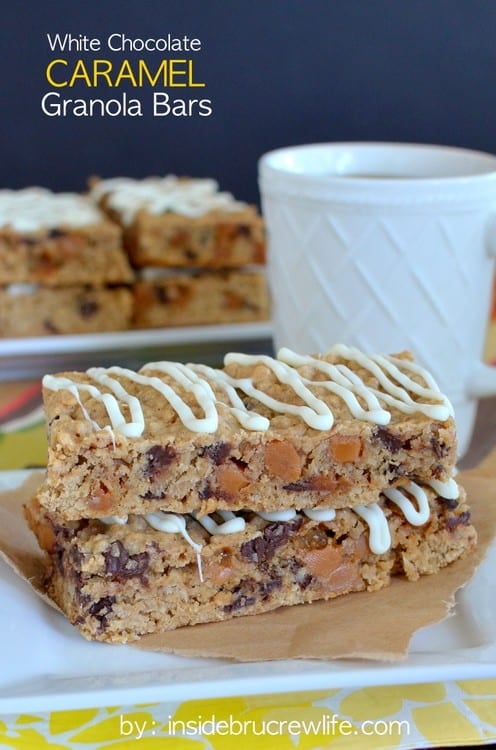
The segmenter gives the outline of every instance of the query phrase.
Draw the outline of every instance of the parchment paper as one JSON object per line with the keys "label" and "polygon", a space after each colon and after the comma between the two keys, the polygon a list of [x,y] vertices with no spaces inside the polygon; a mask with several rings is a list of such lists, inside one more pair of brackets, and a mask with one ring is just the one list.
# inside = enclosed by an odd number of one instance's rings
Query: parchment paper
{"label": "parchment paper", "polygon": [[[399,578],[387,589],[371,593],[366,592],[347,595],[329,601],[284,608],[262,615],[240,617],[230,621],[189,627],[145,637],[135,644],[138,648],[190,656],[222,657],[240,661],[254,661],[309,658],[322,659],[357,658],[392,661],[406,658],[410,640],[416,630],[441,620],[453,612],[456,591],[470,580],[496,534],[496,450],[477,468],[459,475],[459,481],[466,487],[473,520],[479,536],[479,542],[475,552],[451,565],[436,575],[424,577],[413,583]],[[43,589],[43,562],[36,541],[23,519],[22,506],[42,480],[42,473],[32,473],[19,490],[0,493],[0,555],[33,589],[36,594],[51,604]]]}

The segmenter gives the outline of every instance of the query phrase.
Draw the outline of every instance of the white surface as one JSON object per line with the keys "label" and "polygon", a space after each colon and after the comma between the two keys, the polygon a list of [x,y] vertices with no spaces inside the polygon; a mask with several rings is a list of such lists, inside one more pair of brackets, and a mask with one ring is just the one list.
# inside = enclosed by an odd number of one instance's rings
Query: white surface
{"label": "white surface", "polygon": [[271,323],[238,324],[167,328],[92,334],[61,335],[55,336],[0,339],[0,357],[19,356],[35,357],[41,354],[60,353],[64,354],[113,350],[154,346],[162,346],[221,341],[235,339],[241,341],[270,336],[272,331]]}
{"label": "white surface", "polygon": [[[241,695],[347,687],[496,677],[496,578],[493,573],[496,565],[496,545],[492,550],[474,578],[461,593],[454,616],[443,622],[418,632],[414,637],[408,659],[400,664],[387,664],[367,661],[339,661],[333,662],[299,661],[239,664],[221,660],[195,659],[141,652],[130,647],[86,642],[64,618],[46,605],[4,564],[0,562],[0,713],[29,712],[153,702],[178,701],[229,695]],[[19,485],[27,472],[0,472],[0,491]]]}
{"label": "white surface", "polygon": [[268,237],[268,274],[272,292],[275,349],[285,346],[302,353],[324,351],[332,344],[340,341],[368,352],[397,352],[408,348],[433,375],[456,409],[460,455],[468,448],[478,396],[496,393],[496,370],[481,370],[480,364],[487,328],[496,242],[496,156],[462,149],[408,144],[366,143],[328,143],[278,149],[263,156],[259,165],[261,196]]}
{"label": "white surface", "polygon": [[272,326],[270,322],[169,328],[94,334],[82,334],[24,338],[0,339],[0,380],[27,379],[41,376],[48,372],[85,369],[93,365],[107,365],[116,364],[136,368],[148,361],[160,359],[198,361],[210,364],[219,363],[226,352],[235,350],[250,351],[271,351]]}

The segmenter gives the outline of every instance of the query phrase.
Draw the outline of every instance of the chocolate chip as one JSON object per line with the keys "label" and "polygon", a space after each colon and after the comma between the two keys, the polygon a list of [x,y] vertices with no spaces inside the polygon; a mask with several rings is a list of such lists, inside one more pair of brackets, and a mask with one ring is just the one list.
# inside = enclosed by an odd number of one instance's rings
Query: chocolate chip
{"label": "chocolate chip", "polygon": [[214,496],[214,492],[210,483],[210,482],[207,481],[203,487],[199,491],[199,497],[201,500],[205,500],[210,498]]}
{"label": "chocolate chip", "polygon": [[84,298],[78,301],[78,311],[82,318],[89,318],[96,314],[99,309],[99,305],[96,301],[91,299]]}
{"label": "chocolate chip", "polygon": [[442,464],[437,464],[433,466],[432,466],[431,470],[433,478],[442,480],[443,476],[444,476],[445,468]]}
{"label": "chocolate chip", "polygon": [[438,496],[435,500],[446,508],[450,510],[454,510],[459,504],[459,503],[458,499],[452,498],[451,499],[445,498]]}
{"label": "chocolate chip", "polygon": [[71,546],[69,553],[69,558],[73,567],[80,571],[82,563],[84,559],[84,555],[81,552],[77,546]]}
{"label": "chocolate chip", "polygon": [[246,470],[248,466],[248,463],[240,459],[234,458],[236,457],[231,457],[230,460],[236,467],[242,471]]}
{"label": "chocolate chip", "polygon": [[89,609],[89,614],[95,617],[100,622],[100,626],[104,629],[107,625],[107,616],[111,613],[113,605],[116,600],[116,596],[106,596],[94,603]]}
{"label": "chocolate chip", "polygon": [[61,538],[64,540],[69,540],[73,538],[76,534],[76,533],[87,525],[82,523],[82,521],[77,522],[70,522],[65,525],[61,525],[55,522],[52,522],[52,526],[56,536]]}
{"label": "chocolate chip", "polygon": [[146,500],[151,499],[161,499],[165,498],[165,492],[160,492],[156,493],[151,490],[147,490],[144,495],[140,495],[141,498]]}
{"label": "chocolate chip", "polygon": [[264,601],[270,598],[272,592],[282,587],[282,577],[276,573],[273,573],[268,580],[258,583],[253,578],[248,578],[241,580],[239,584],[233,588],[232,593],[235,597],[233,601],[229,604],[224,606],[224,612],[231,612],[254,605],[259,597]]}
{"label": "chocolate chip", "polygon": [[151,478],[161,469],[170,465],[177,455],[176,450],[170,445],[163,446],[159,445],[155,445],[146,452],[147,464],[144,471],[146,477]]}
{"label": "chocolate chip", "polygon": [[45,330],[50,333],[55,334],[59,333],[59,329],[55,326],[51,320],[47,319],[45,319],[42,324]]}
{"label": "chocolate chip", "polygon": [[136,577],[142,576],[147,569],[149,564],[149,556],[148,552],[144,552],[133,555],[130,555],[122,543],[118,540],[112,543],[108,551],[104,553],[105,563],[105,573],[110,576],[118,579]]}
{"label": "chocolate chip", "polygon": [[470,511],[465,511],[460,514],[456,516],[453,516],[448,519],[446,523],[446,528],[451,531],[452,531],[461,525],[468,525],[470,521]]}
{"label": "chocolate chip", "polygon": [[446,457],[449,453],[449,446],[445,443],[440,441],[438,435],[433,435],[431,438],[431,446],[437,458],[441,458]]}
{"label": "chocolate chip", "polygon": [[339,481],[338,479],[334,480],[328,477],[315,475],[315,476],[306,477],[295,482],[293,482],[283,485],[284,490],[295,492],[330,492],[338,486]]}
{"label": "chocolate chip", "polygon": [[390,431],[383,427],[379,426],[375,428],[373,435],[392,453],[397,453],[403,446],[402,440],[396,435]]}
{"label": "chocolate chip", "polygon": [[157,300],[160,304],[170,304],[171,300],[170,296],[166,287],[162,286],[155,286],[154,289],[154,293]]}
{"label": "chocolate chip", "polygon": [[240,609],[255,604],[256,598],[254,597],[249,597],[241,596],[233,601],[232,603],[224,606],[223,608],[224,612],[229,613]]}
{"label": "chocolate chip", "polygon": [[238,236],[244,236],[249,237],[251,234],[251,229],[249,225],[241,224],[237,227],[237,232]]}
{"label": "chocolate chip", "polygon": [[306,570],[302,562],[295,558],[290,558],[288,561],[288,567],[294,578],[301,590],[305,590],[309,586],[313,579],[312,575],[306,572]]}
{"label": "chocolate chip", "polygon": [[49,239],[57,239],[62,237],[66,235],[66,233],[58,229],[54,228],[49,231],[47,235]]}
{"label": "chocolate chip", "polygon": [[52,558],[59,573],[63,576],[65,572],[64,563],[64,550],[63,546],[56,542],[51,553],[52,554]]}
{"label": "chocolate chip", "polygon": [[305,573],[302,578],[298,580],[298,584],[301,590],[306,590],[313,580],[313,576],[311,574]]}
{"label": "chocolate chip", "polygon": [[256,564],[265,563],[273,557],[278,547],[286,543],[291,534],[302,523],[302,519],[298,518],[298,526],[295,526],[295,522],[279,522],[268,524],[264,529],[261,536],[255,538],[243,544],[240,549],[241,556],[245,559]]}
{"label": "chocolate chip", "polygon": [[277,589],[281,588],[282,584],[282,577],[276,574],[274,574],[269,580],[259,585],[259,590],[263,600],[269,599],[271,593]]}
{"label": "chocolate chip", "polygon": [[246,607],[251,606],[256,603],[256,596],[255,596],[257,585],[253,579],[250,578],[241,580],[239,584],[233,588],[232,593],[235,597],[231,603],[224,606],[223,608],[224,612],[228,613],[233,612]]}
{"label": "chocolate chip", "polygon": [[405,470],[403,462],[399,464],[389,463],[386,470],[386,474],[392,479],[397,478],[395,477],[401,476],[401,477],[405,476]]}
{"label": "chocolate chip", "polygon": [[74,576],[74,580],[77,582],[74,588],[76,600],[82,609],[87,607],[87,606],[91,600],[91,597],[83,592],[84,583],[82,574],[77,576]]}
{"label": "chocolate chip", "polygon": [[[255,603],[256,600],[254,596],[247,596],[244,594],[242,594],[229,605],[224,606],[224,611],[234,611],[242,607],[249,606]],[[235,594],[241,587],[237,586],[233,591]]]}
{"label": "chocolate chip", "polygon": [[231,448],[231,444],[227,442],[218,442],[211,445],[202,447],[199,452],[199,456],[207,456],[215,465],[219,465],[226,459],[230,452]]}
{"label": "chocolate chip", "polygon": [[309,491],[312,489],[312,479],[307,478],[297,481],[299,482],[292,482],[284,485],[283,488],[284,490],[296,492]]}

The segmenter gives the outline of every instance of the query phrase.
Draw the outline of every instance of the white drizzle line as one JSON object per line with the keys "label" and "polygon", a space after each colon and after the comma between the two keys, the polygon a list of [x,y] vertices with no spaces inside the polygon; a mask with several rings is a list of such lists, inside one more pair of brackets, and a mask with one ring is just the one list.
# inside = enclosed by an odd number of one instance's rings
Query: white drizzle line
{"label": "white drizzle line", "polygon": [[298,372],[283,362],[264,355],[227,354],[224,359],[226,365],[234,363],[239,364],[262,364],[272,371],[280,382],[291,387],[296,394],[304,401],[305,405],[301,406],[277,400],[256,388],[250,378],[231,379],[232,384],[244,391],[247,395],[255,398],[276,412],[293,414],[301,417],[309,426],[319,430],[328,430],[332,428],[334,421],[333,415],[329,407],[321,400],[314,396],[306,386],[303,379]]}
{"label": "white drizzle line", "polygon": [[110,389],[120,401],[125,403],[129,408],[131,415],[131,422],[126,422],[125,418],[120,409],[117,401],[112,402],[108,400],[107,412],[112,423],[112,427],[123,435],[131,437],[139,437],[144,430],[145,425],[143,412],[139,399],[128,393],[119,382],[113,378],[109,377],[108,373],[118,370],[120,375],[126,372],[120,368],[112,368],[108,369],[95,367],[87,370],[87,375],[100,384]]}
{"label": "white drizzle line", "polygon": [[[297,515],[297,511],[293,509],[288,509],[284,510],[271,512],[259,512],[256,514],[265,520],[272,522],[281,521],[290,521]],[[302,511],[309,519],[317,521],[330,521],[335,518],[336,512],[334,509],[317,508],[311,509],[302,509]]]}
{"label": "white drizzle line", "polygon": [[[201,555],[202,545],[195,543],[188,534],[186,527],[186,519],[191,516],[211,535],[225,535],[242,532],[246,526],[245,518],[230,511],[221,510],[216,512],[216,516],[222,518],[223,522],[219,524],[213,515],[199,516],[195,511],[190,516],[160,511],[143,516],[149,525],[157,530],[167,533],[180,533],[196,552],[199,572],[202,582]],[[404,487],[385,490],[382,494],[389,500],[398,506],[409,523],[414,526],[420,526],[428,521],[430,514],[428,498],[424,489],[414,482],[409,482]],[[388,522],[384,510],[375,502],[367,506],[356,506],[350,509],[361,517],[369,527],[369,547],[374,554],[382,554],[390,550],[391,538]],[[292,520],[299,512],[293,509],[256,513],[259,517],[270,522],[283,522]],[[333,509],[312,508],[300,510],[310,519],[321,522],[333,521],[337,512]],[[451,479],[444,483],[434,480],[428,483],[441,496],[450,499],[454,496],[455,481]],[[106,524],[117,523],[121,525],[127,523],[128,517],[111,516],[99,519]],[[412,496],[417,504],[416,508],[408,494]],[[455,496],[459,496],[458,488]]]}
{"label": "white drizzle line", "polygon": [[[430,509],[427,495],[423,489],[413,482],[410,482],[401,490],[393,488],[384,491],[383,493],[386,498],[391,501],[399,507],[403,513],[407,521],[414,526],[419,526],[427,523],[430,515]],[[415,498],[418,507],[416,509],[412,502],[404,493],[409,493]]]}
{"label": "white drizzle line", "polygon": [[454,479],[450,478],[447,482],[443,482],[434,479],[428,482],[428,485],[440,496],[446,499],[454,500],[459,498],[460,494],[459,487]]}
{"label": "white drizzle line", "polygon": [[[384,390],[369,386],[344,363],[335,365],[310,356],[300,356],[287,349],[281,349],[278,360],[262,355],[227,354],[225,364],[255,365],[262,364],[272,372],[280,383],[288,385],[303,404],[295,404],[276,399],[255,386],[251,377],[235,378],[224,371],[201,365],[186,365],[170,362],[153,362],[146,365],[137,373],[121,367],[91,368],[87,375],[112,393],[102,393],[94,386],[59,376],[44,376],[43,385],[52,390],[65,389],[73,393],[82,409],[84,416],[95,429],[100,429],[80,401],[80,392],[85,391],[104,404],[111,424],[104,429],[115,430],[128,437],[137,437],[145,430],[145,422],[142,407],[138,399],[127,392],[124,386],[110,375],[115,375],[156,390],[166,399],[186,428],[194,432],[214,433],[218,428],[219,419],[218,404],[226,405],[230,412],[245,429],[265,432],[270,426],[270,420],[245,406],[237,391],[242,392],[275,412],[296,415],[312,428],[319,430],[330,430],[335,418],[329,406],[312,392],[311,388],[330,391],[341,399],[355,418],[383,425],[390,423],[391,413],[382,406],[392,406],[405,413],[420,412],[440,421],[448,419],[454,413],[451,404],[439,390],[431,376],[420,367],[406,360],[379,355],[368,356],[353,348],[338,344],[330,352],[336,356],[353,361],[371,373]],[[150,372],[166,373],[183,389],[193,395],[204,416],[197,418],[191,408],[172,387]],[[307,365],[327,375],[328,380],[312,380],[302,375],[297,368]],[[411,372],[424,379],[426,386],[421,385],[400,370],[400,366],[407,372]],[[131,414],[131,420],[127,421],[119,405],[119,401],[125,404]],[[406,389],[417,396],[437,403],[415,401]],[[226,401],[215,393],[212,386],[216,386]]]}
{"label": "white drizzle line", "polygon": [[202,545],[195,542],[190,536],[186,528],[186,520],[183,515],[168,513],[162,511],[158,511],[153,513],[147,514],[144,517],[148,524],[154,529],[168,533],[180,533],[189,545],[193,548],[196,553],[199,576],[202,583],[203,579],[201,556]]}
{"label": "white drizzle line", "polygon": [[189,366],[193,371],[204,375],[225,391],[231,404],[230,411],[237,419],[241,426],[248,430],[261,431],[267,430],[270,426],[270,422],[267,418],[260,415],[254,411],[248,410],[234,388],[239,386],[239,381],[220,370],[216,370],[204,365],[196,365],[190,364]]}
{"label": "white drizzle line", "polygon": [[[331,349],[332,353],[355,361],[374,375],[389,394],[371,390],[379,395],[379,398],[394,406],[405,413],[411,413],[420,412],[434,419],[443,421],[454,415],[453,407],[447,398],[442,394],[434,380],[426,370],[418,365],[407,360],[386,355],[365,355],[357,349],[341,345],[337,345]],[[404,388],[421,397],[438,401],[438,404],[421,403],[414,401]],[[427,387],[421,385],[400,370],[399,366],[421,377],[426,383]],[[403,387],[398,387],[388,378],[387,373]]]}
{"label": "white drizzle line", "polygon": [[[82,411],[84,417],[91,425],[94,429],[98,431],[102,429],[91,417],[81,401],[80,395],[80,391],[89,393],[95,400],[102,401],[108,413],[110,409],[118,408],[115,398],[109,394],[102,394],[96,387],[89,384],[76,382],[64,377],[58,377],[50,375],[45,375],[42,382],[44,387],[54,391],[66,390],[72,394],[75,398]],[[104,429],[110,431],[113,429],[107,425]],[[111,402],[115,402],[115,406],[109,406]]]}
{"label": "white drizzle line", "polygon": [[378,505],[376,503],[366,506],[354,506],[353,511],[363,519],[369,527],[369,547],[374,554],[382,554],[389,550],[391,543],[391,537],[389,528],[385,514]]}
{"label": "white drizzle line", "polygon": [[[339,396],[345,402],[353,417],[384,425],[389,423],[391,418],[390,413],[381,408],[380,402],[374,394],[353,371],[343,365],[335,365],[312,357],[299,355],[287,348],[282,348],[278,353],[278,358],[293,367],[309,365],[328,376],[331,380],[323,381],[315,381],[299,376],[306,384],[322,387]],[[355,395],[361,396],[369,409],[363,409]]]}
{"label": "white drizzle line", "polygon": [[123,516],[109,516],[98,519],[103,523],[107,525],[117,524],[120,525],[126,525],[128,522],[128,514]]}
{"label": "white drizzle line", "polygon": [[217,514],[223,519],[223,523],[218,524],[212,515],[198,516],[196,512],[192,514],[196,521],[203,526],[208,533],[212,535],[220,534],[221,535],[226,535],[241,532],[245,529],[246,523],[244,518],[240,516],[236,516],[232,511],[217,511]]}
{"label": "white drizzle line", "polygon": [[[168,401],[184,425],[193,432],[216,432],[218,425],[218,415],[215,405],[215,398],[209,384],[199,379],[184,365],[178,363],[162,362],[150,363],[141,369],[139,373],[117,367],[111,367],[108,371],[127,377],[136,383],[154,388]],[[147,376],[142,373],[148,370],[157,370],[166,373],[182,386],[186,390],[193,394],[198,404],[204,412],[205,417],[200,419],[195,416],[190,408],[172,387],[155,376]]]}
{"label": "white drizzle line", "polygon": [[259,512],[256,514],[263,519],[272,522],[279,521],[284,522],[292,520],[296,515],[296,510],[292,509],[285,509],[285,510],[270,512]]}
{"label": "white drizzle line", "polygon": [[336,512],[334,509],[316,508],[313,509],[304,509],[303,512],[309,519],[321,522],[330,521],[335,520]]}
{"label": "white drizzle line", "polygon": [[20,232],[30,232],[68,225],[74,227],[94,224],[102,221],[103,216],[99,209],[95,206],[85,197],[75,193],[55,193],[43,188],[32,187],[19,190],[0,190],[0,226],[10,226]]}
{"label": "white drizzle line", "polygon": [[198,178],[180,179],[173,175],[168,175],[162,178],[151,177],[140,180],[128,178],[113,178],[96,183],[91,190],[90,197],[97,201],[106,195],[110,206],[119,212],[125,224],[130,224],[138,211],[143,209],[152,214],[161,214],[168,211],[191,217],[197,217],[214,210],[229,211],[238,211],[246,208],[246,204],[235,200],[230,193],[220,192],[216,180]]}

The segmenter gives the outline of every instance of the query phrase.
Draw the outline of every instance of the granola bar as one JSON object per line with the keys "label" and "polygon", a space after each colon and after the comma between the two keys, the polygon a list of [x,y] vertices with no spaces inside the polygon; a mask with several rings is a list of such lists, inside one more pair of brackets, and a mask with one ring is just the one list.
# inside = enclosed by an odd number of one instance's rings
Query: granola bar
{"label": "granola bar", "polygon": [[456,434],[451,405],[427,372],[407,355],[369,355],[339,344],[323,355],[303,356],[284,349],[276,357],[236,354],[226,355],[224,369],[167,362],[148,363],[137,372],[117,367],[47,375],[43,381],[49,448],[47,487],[40,499],[45,507],[70,520],[128,514],[142,514],[164,509],[182,513],[245,509],[260,511],[315,507],[334,508],[351,507],[375,501],[381,492],[407,479],[429,483],[439,492],[451,482],[456,456]]}
{"label": "granola bar", "polygon": [[135,267],[158,266],[165,267],[230,268],[263,263],[265,259],[265,248],[263,220],[255,208],[235,199],[228,193],[220,192],[215,180],[182,178],[169,175],[165,177],[151,177],[140,180],[117,178],[93,182],[89,196],[123,227],[125,245]]}
{"label": "granola bar", "polygon": [[84,285],[56,288],[27,284],[11,284],[0,288],[0,338],[64,334],[109,332],[127,329],[130,325],[132,310],[132,294],[127,287],[93,287]]}
{"label": "granola bar", "polygon": [[112,222],[87,198],[73,193],[56,193],[40,188],[28,188],[18,191],[0,190],[0,284],[33,283],[48,286],[72,286],[76,284],[87,284],[96,285],[129,283],[134,276],[122,247],[121,229]]}
{"label": "granola bar", "polygon": [[405,576],[411,581],[436,572],[469,551],[477,541],[462,489],[458,499],[444,499],[431,489],[410,483],[399,489],[386,491],[376,503],[365,508],[288,514],[259,514],[248,511],[199,518],[158,512],[145,515],[67,522],[54,512],[46,511],[36,497],[26,508],[27,518],[48,558],[47,592],[86,638],[114,642],[132,641],[148,633],[265,612],[283,606],[328,599],[359,590],[375,591],[389,584],[393,576]]}
{"label": "granola bar", "polygon": [[269,304],[267,284],[264,274],[257,271],[231,270],[188,273],[173,271],[157,274],[155,269],[145,269],[149,272],[134,284],[133,291],[134,303],[133,326],[137,328],[146,328],[262,321],[269,319]]}

